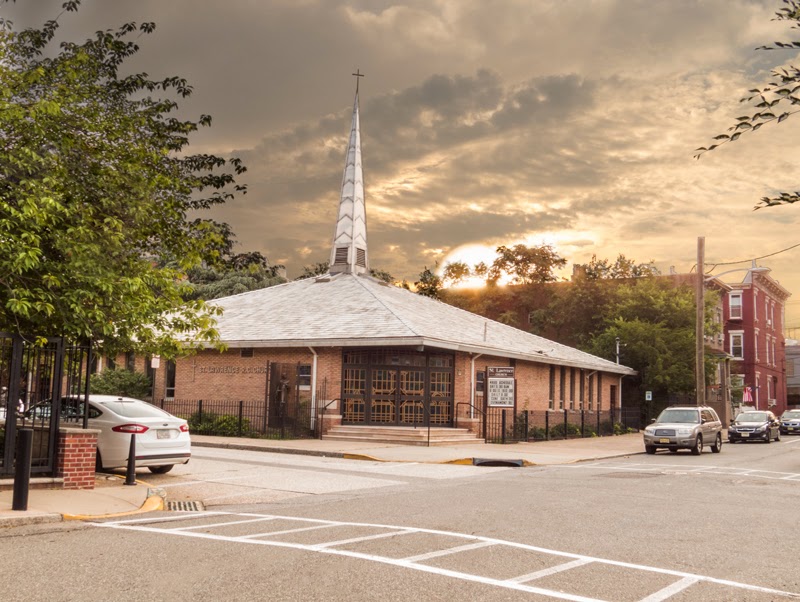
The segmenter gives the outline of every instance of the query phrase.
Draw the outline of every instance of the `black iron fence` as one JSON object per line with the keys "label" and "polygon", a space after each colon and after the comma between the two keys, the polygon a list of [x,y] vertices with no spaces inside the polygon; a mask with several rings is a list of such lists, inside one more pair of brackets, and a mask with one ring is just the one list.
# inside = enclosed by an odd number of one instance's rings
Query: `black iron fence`
{"label": "black iron fence", "polygon": [[242,400],[216,399],[194,400],[169,398],[160,400],[156,405],[168,412],[188,421],[191,434],[204,435],[282,439],[314,438],[314,417],[310,403],[287,404],[278,411],[270,411],[269,404],[262,400]]}
{"label": "black iron fence", "polygon": [[637,408],[614,408],[602,411],[572,410],[516,411],[512,409],[489,408],[485,416],[480,416],[483,423],[481,429],[487,442],[494,443],[530,442],[551,440],[615,435],[641,430],[642,424],[641,411]]}

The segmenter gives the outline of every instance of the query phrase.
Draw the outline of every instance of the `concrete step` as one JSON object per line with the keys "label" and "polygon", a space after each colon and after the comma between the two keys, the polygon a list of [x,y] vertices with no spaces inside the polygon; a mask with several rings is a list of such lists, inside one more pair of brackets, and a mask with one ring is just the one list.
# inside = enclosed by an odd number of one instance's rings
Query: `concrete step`
{"label": "concrete step", "polygon": [[459,428],[431,427],[429,432],[427,427],[395,427],[373,426],[341,425],[330,429],[323,438],[328,440],[385,443],[408,445],[428,445],[429,440],[431,445],[453,445],[469,443],[483,443],[483,440],[466,429]]}

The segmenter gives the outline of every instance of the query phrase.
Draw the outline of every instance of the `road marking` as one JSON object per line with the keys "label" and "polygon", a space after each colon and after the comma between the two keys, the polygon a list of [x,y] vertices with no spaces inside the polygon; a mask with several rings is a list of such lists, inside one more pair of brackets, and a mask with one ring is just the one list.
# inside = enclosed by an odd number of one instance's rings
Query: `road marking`
{"label": "road marking", "polygon": [[698,579],[691,577],[686,577],[641,600],[640,602],[661,602],[686,589],[692,585],[697,583]]}
{"label": "road marking", "polygon": [[221,526],[225,526],[257,522],[273,521],[275,519],[271,517],[266,517],[264,518],[256,518],[244,520],[198,525],[194,525],[186,527],[179,527],[175,529],[176,531],[209,528],[213,528]]}
{"label": "road marking", "polygon": [[621,464],[610,462],[592,462],[594,463],[555,465],[546,466],[550,469],[593,469],[612,470],[622,472],[655,473],[684,476],[699,473],[716,476],[743,476],[773,480],[791,480],[800,479],[800,473],[791,473],[750,468],[703,466],[688,468],[684,465],[668,464]]}
{"label": "road marking", "polygon": [[[526,544],[469,534],[430,529],[370,523],[360,523],[253,513],[236,513],[215,512],[186,514],[184,518],[188,520],[211,516],[225,515],[235,517],[292,521],[312,525],[289,531],[294,532],[327,527],[364,527],[387,530],[386,537],[402,534],[428,534],[466,540],[479,544],[499,546],[573,559],[554,568],[553,573],[563,572],[590,563],[605,565],[676,577],[677,581],[671,585],[656,592],[642,601],[654,602],[664,600],[696,583],[702,582],[793,599],[800,599],[800,593],[785,591],[724,579],[692,573],[589,556],[544,548]],[[339,540],[314,544],[256,539],[252,536],[226,536],[180,529],[147,525],[141,520],[133,519],[106,522],[88,523],[94,526],[211,540],[300,550],[364,560],[512,590],[538,594],[576,602],[601,602],[597,599],[528,585],[517,580],[542,572],[533,573],[509,580],[497,579],[423,564],[419,561],[423,555],[401,559],[334,548],[349,540]],[[151,522],[162,520],[174,520],[174,517],[152,518]],[[457,552],[452,548],[444,552],[452,554]],[[365,539],[377,539],[375,535]],[[235,524],[231,522],[218,525]]]}
{"label": "road marking", "polygon": [[584,559],[580,559],[566,563],[517,577],[508,580],[506,581],[520,583],[532,581],[538,579],[574,568],[594,562],[592,560]]}
{"label": "road marking", "polygon": [[403,530],[399,531],[372,535],[336,541],[313,545],[312,548],[319,550],[327,547],[331,547],[366,541],[415,533],[415,530]]}
{"label": "road marking", "polygon": [[455,553],[477,549],[484,547],[496,545],[496,544],[489,542],[479,542],[471,544],[467,544],[443,550],[440,550],[414,556],[403,558],[404,561],[413,563],[434,558],[450,555]]}

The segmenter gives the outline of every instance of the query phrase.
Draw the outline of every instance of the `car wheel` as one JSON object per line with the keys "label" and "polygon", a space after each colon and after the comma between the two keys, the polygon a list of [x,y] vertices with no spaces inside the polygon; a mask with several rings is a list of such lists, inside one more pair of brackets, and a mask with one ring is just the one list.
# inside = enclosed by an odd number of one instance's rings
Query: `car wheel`
{"label": "car wheel", "polygon": [[148,467],[151,472],[155,474],[163,474],[167,473],[173,469],[173,465],[163,465],[161,466],[152,466]]}
{"label": "car wheel", "polygon": [[676,448],[669,448],[669,451],[672,453],[677,453],[678,451],[678,449]]}
{"label": "car wheel", "polygon": [[714,453],[718,453],[721,451],[722,443],[722,438],[720,434],[718,432],[715,442],[711,447],[712,452]]}
{"label": "car wheel", "polygon": [[780,440],[780,436],[781,434],[779,431],[776,435],[775,440],[777,442],[781,441]]}
{"label": "car wheel", "polygon": [[703,450],[703,446],[702,435],[698,435],[694,446],[691,450],[692,454],[695,455],[699,455],[701,454]]}
{"label": "car wheel", "polygon": [[96,452],[96,456],[95,471],[98,472],[102,472],[103,470],[102,459],[99,450],[97,451]]}
{"label": "car wheel", "polygon": [[651,455],[656,453],[656,447],[652,445],[646,445],[645,448],[646,453]]}
{"label": "car wheel", "polygon": [[765,441],[767,444],[771,443],[771,436],[770,431],[768,428],[765,435]]}

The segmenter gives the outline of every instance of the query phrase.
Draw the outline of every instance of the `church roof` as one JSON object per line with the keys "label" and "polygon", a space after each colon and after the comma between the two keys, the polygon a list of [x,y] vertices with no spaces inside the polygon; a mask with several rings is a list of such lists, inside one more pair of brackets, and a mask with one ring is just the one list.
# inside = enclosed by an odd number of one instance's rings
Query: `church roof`
{"label": "church roof", "polygon": [[209,303],[223,308],[217,327],[222,340],[230,347],[305,347],[420,346],[482,354],[630,375],[636,373],[632,369],[398,287],[386,284],[368,276],[341,273],[317,278],[310,278],[214,300]]}

